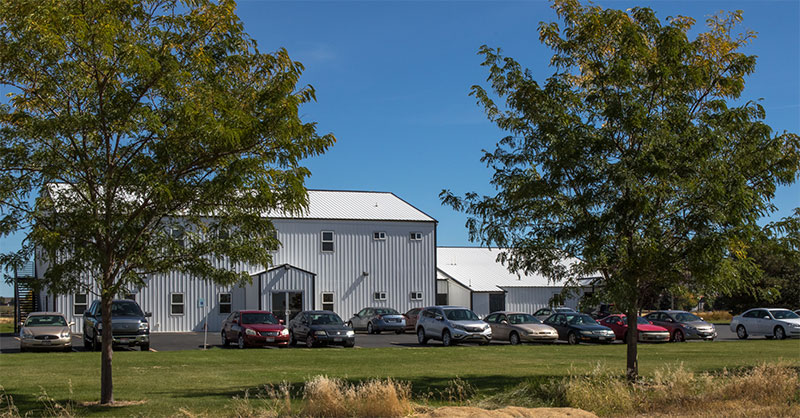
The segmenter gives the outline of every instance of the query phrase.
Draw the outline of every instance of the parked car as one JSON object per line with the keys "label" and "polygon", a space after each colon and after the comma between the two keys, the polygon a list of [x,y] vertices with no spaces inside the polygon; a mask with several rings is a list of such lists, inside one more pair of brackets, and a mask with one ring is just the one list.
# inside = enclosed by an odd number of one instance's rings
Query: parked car
{"label": "parked car", "polygon": [[714,325],[710,324],[694,314],[684,311],[674,310],[665,310],[648,313],[644,318],[656,325],[666,328],[670,333],[671,337],[671,341],[680,342],[691,339],[713,340],[717,335]]}
{"label": "parked car", "polygon": [[[135,347],[139,346],[142,351],[149,351],[150,343],[149,337],[150,329],[147,317],[151,317],[150,313],[145,314],[134,300],[113,300],[111,310],[112,316],[111,320],[112,326],[112,345]],[[84,314],[83,335],[83,346],[88,350],[92,349],[99,350],[102,338],[102,314],[99,300],[95,300]]]}
{"label": "parked car", "polygon": [[[668,342],[671,336],[669,331],[663,327],[655,325],[643,318],[637,316],[638,342]],[[611,314],[598,321],[599,324],[609,327],[614,331],[617,340],[627,341],[627,335],[628,327],[626,315],[622,314]]]}
{"label": "parked car", "polygon": [[573,345],[582,342],[592,342],[609,343],[615,340],[615,336],[614,331],[607,327],[599,324],[590,315],[579,313],[556,313],[545,319],[544,324],[551,326],[557,330],[559,339],[564,340]]}
{"label": "parked car", "polygon": [[531,314],[515,312],[501,311],[490,314],[483,320],[491,326],[493,340],[508,340],[512,345],[516,345],[522,342],[538,342],[551,343],[557,340],[558,334],[556,329],[543,323]]}
{"label": "parked car", "polygon": [[453,306],[434,306],[423,309],[418,317],[416,330],[419,344],[424,345],[431,339],[442,341],[444,346],[449,346],[459,342],[477,342],[483,345],[489,344],[492,338],[492,331],[490,325],[480,319],[475,313],[465,307]]}
{"label": "parked car", "polygon": [[280,347],[284,347],[288,346],[289,338],[289,332],[282,322],[275,317],[271,312],[255,310],[233,311],[222,323],[221,336],[222,346],[228,346],[230,342],[235,341],[240,349],[250,346],[263,346],[272,345]]}
{"label": "parked car", "polygon": [[310,348],[320,345],[342,345],[346,347],[353,347],[355,344],[355,334],[353,329],[345,324],[341,318],[333,311],[303,311],[297,314],[289,323],[289,345],[294,345],[299,341],[305,341],[307,347]]}
{"label": "parked car", "polygon": [[383,331],[393,331],[398,334],[402,333],[405,327],[405,317],[395,310],[390,308],[374,307],[369,307],[363,309],[357,313],[349,320],[347,325],[351,327],[354,331],[361,330],[366,330],[368,334],[379,334]]}
{"label": "parked car", "polygon": [[55,312],[35,312],[28,315],[24,322],[20,324],[20,352],[24,352],[32,349],[53,349],[62,350],[68,352],[72,350],[71,338],[72,336],[70,328],[75,323],[67,321],[63,313]]}
{"label": "parked car", "polygon": [[533,315],[538,319],[543,321],[543,320],[556,313],[563,313],[576,312],[572,308],[560,306],[562,307],[556,307],[552,308],[548,307],[546,308],[542,308],[536,311]]}
{"label": "parked car", "polygon": [[406,325],[403,331],[409,331],[414,332],[416,328],[416,324],[418,319],[418,316],[422,308],[412,308],[403,315],[406,321]]}
{"label": "parked car", "polygon": [[787,309],[757,308],[753,308],[743,313],[742,315],[734,316],[730,324],[730,330],[736,332],[738,339],[745,339],[751,336],[764,336],[769,339],[773,338],[782,339],[789,337],[800,337],[800,315]]}

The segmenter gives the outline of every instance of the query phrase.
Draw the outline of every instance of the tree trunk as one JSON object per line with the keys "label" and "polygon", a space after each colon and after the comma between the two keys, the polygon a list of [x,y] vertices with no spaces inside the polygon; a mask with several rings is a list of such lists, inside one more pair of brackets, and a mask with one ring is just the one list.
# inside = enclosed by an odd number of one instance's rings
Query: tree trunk
{"label": "tree trunk", "polygon": [[100,404],[110,404],[114,403],[112,373],[112,323],[111,319],[113,294],[108,289],[112,286],[106,285],[106,279],[104,276],[104,289],[101,293],[102,333],[101,368],[101,393]]}
{"label": "tree trunk", "polygon": [[632,302],[626,313],[627,325],[627,360],[626,377],[629,382],[635,382],[638,378],[638,323],[637,325],[638,316],[639,294],[634,294]]}

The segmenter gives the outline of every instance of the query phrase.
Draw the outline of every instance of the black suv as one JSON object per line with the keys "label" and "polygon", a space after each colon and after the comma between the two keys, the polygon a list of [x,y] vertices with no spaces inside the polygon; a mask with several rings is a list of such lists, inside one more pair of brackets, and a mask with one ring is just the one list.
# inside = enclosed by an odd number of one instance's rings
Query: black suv
{"label": "black suv", "polygon": [[[112,344],[122,346],[139,346],[142,351],[149,351],[150,342],[149,337],[150,327],[146,318],[151,316],[150,312],[145,314],[134,300],[112,300]],[[83,345],[88,350],[99,350],[102,338],[102,328],[101,305],[99,300],[95,300],[84,314],[83,333]]]}

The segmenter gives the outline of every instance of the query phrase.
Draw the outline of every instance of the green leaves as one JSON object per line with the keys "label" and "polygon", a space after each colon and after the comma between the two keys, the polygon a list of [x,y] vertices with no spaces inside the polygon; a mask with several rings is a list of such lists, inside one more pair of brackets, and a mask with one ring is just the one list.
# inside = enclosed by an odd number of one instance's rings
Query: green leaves
{"label": "green leaves", "polygon": [[[38,248],[53,262],[46,279],[51,288],[62,292],[74,287],[79,277],[88,272],[111,279],[112,291],[142,284],[144,276],[176,269],[227,285],[248,280],[245,274],[232,272],[212,260],[224,255],[234,263],[270,264],[270,249],[277,246],[270,221],[262,216],[276,208],[297,212],[306,205],[304,180],[310,173],[301,163],[306,158],[324,153],[336,141],[332,135],[318,135],[315,124],[299,118],[300,106],[315,99],[313,86],[297,86],[303,67],[284,50],[264,54],[244,31],[233,2],[156,0],[93,2],[89,1],[0,1],[0,83],[14,90],[10,105],[0,108],[1,146],[0,196],[3,213],[0,234],[31,227],[20,257]],[[186,232],[181,246],[170,235],[171,224],[178,218]],[[213,233],[218,228],[225,228],[229,234]]]}
{"label": "green leaves", "polygon": [[756,36],[752,31],[739,31],[741,11],[709,18],[707,31],[690,38],[695,20],[677,15],[662,23],[651,9],[610,10],[569,1],[556,1],[553,6],[562,23],[540,23],[540,41],[553,49],[551,64],[555,73],[545,80],[535,80],[523,66],[497,49],[483,45],[479,51],[488,74],[487,86],[474,85],[470,92],[495,124],[509,134],[481,159],[494,171],[491,181],[498,193],[489,196],[441,194],[442,202],[468,214],[470,237],[481,244],[505,248],[509,268],[553,272],[552,280],[580,278],[577,271],[558,271],[553,267],[567,256],[583,260],[583,273],[600,273],[609,298],[623,308],[636,307],[668,288],[689,287],[698,292],[734,287],[747,279],[735,269],[737,247],[758,229],[756,221],[773,210],[770,201],[777,185],[795,181],[800,163],[798,136],[792,133],[774,134],[764,120],[764,108],[753,102],[734,107],[727,100],[741,96],[746,76],[754,71],[755,58],[739,51]]}

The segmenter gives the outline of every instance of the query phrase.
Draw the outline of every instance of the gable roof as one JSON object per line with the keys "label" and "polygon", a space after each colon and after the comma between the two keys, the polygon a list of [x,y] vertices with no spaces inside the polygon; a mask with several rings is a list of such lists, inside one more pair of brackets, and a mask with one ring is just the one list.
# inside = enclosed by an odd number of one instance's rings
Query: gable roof
{"label": "gable roof", "polygon": [[[305,210],[298,213],[290,213],[277,209],[268,212],[265,216],[275,219],[302,219],[335,220],[397,221],[436,222],[436,220],[392,193],[388,192],[324,190],[307,190],[308,200],[308,206]],[[62,183],[51,183],[45,189],[47,193],[54,197],[67,198],[75,194],[71,190],[69,185]],[[123,193],[123,199],[137,200],[136,196]]]}
{"label": "gable roof", "polygon": [[[464,247],[437,247],[437,278],[450,278],[475,292],[499,292],[512,287],[546,287],[561,288],[563,284],[550,282],[548,278],[538,273],[532,273],[527,275],[510,272],[506,266],[496,261],[502,249],[492,248]],[[571,264],[578,261],[572,259],[564,261]]]}
{"label": "gable roof", "polygon": [[285,214],[277,210],[268,215],[272,218],[307,219],[365,220],[408,221],[437,222],[433,218],[418,209],[392,193],[385,192],[316,190],[308,190],[308,209],[300,214]]}

